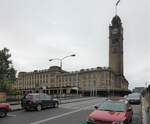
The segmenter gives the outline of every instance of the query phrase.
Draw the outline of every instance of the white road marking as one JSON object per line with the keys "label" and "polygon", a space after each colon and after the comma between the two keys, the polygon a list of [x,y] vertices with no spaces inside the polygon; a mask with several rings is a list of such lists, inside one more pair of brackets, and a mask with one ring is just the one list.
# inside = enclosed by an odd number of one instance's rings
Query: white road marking
{"label": "white road marking", "polygon": [[11,114],[7,114],[8,117],[16,117],[16,115]]}
{"label": "white road marking", "polygon": [[[87,103],[89,101],[94,100],[92,99],[89,100],[81,101],[77,103],[76,102],[74,103],[62,104],[61,107],[64,108],[69,108],[73,109],[74,107],[78,107],[79,110],[80,106],[78,105],[85,105],[85,103]],[[94,99],[96,100],[95,97]]]}
{"label": "white road marking", "polygon": [[[74,109],[79,109],[85,107],[86,104],[88,107],[88,103],[90,106],[91,102],[91,100],[85,100],[87,101],[82,101],[77,103],[65,104],[60,105],[61,108],[73,109],[76,110]],[[95,102],[93,101],[98,102],[100,101],[97,99],[95,99],[93,100],[92,101]],[[102,101],[103,101],[103,99],[99,100]]]}
{"label": "white road marking", "polygon": [[96,104],[82,108],[80,108],[80,109],[69,112],[59,115],[52,117],[48,118],[38,121],[30,123],[31,124],[40,124],[54,119],[60,118],[64,116],[70,115],[71,114],[76,113],[80,111],[88,109],[98,104]]}

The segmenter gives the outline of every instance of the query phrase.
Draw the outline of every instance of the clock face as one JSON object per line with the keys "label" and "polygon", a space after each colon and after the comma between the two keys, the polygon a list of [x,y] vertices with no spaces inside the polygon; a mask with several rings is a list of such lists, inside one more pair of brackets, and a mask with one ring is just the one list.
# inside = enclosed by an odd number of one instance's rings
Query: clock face
{"label": "clock face", "polygon": [[118,29],[116,28],[115,27],[112,31],[112,34],[117,34],[118,33]]}

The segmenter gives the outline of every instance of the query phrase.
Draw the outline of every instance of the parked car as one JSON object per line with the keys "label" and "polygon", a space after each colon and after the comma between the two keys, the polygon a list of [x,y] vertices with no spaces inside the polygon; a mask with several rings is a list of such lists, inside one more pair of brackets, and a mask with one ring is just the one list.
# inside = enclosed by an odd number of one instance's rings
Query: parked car
{"label": "parked car", "polygon": [[141,94],[139,93],[131,93],[133,94],[129,94],[127,98],[127,100],[128,100],[130,104],[140,104],[141,102]]}
{"label": "parked car", "polygon": [[0,103],[0,118],[2,118],[6,116],[8,112],[12,111],[11,110],[10,105],[6,103]]}
{"label": "parked car", "polygon": [[54,99],[50,96],[44,93],[30,93],[28,94],[21,99],[21,104],[22,108],[23,108],[27,111],[33,109],[35,109],[39,111],[44,108],[48,108],[53,107],[55,108],[59,106],[59,102],[58,99]]}
{"label": "parked car", "polygon": [[133,111],[131,105],[125,100],[107,100],[101,104],[97,106],[95,106],[96,110],[90,114],[87,120],[87,124],[130,124],[128,123],[132,122]]}

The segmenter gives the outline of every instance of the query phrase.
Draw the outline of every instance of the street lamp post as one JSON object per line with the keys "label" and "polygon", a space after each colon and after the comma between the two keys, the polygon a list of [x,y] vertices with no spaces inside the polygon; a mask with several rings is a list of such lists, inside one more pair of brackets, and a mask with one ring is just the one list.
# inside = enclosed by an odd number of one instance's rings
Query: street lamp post
{"label": "street lamp post", "polygon": [[[62,62],[65,59],[69,57],[73,57],[76,56],[75,54],[71,54],[71,55],[66,56],[62,58],[54,58],[54,59],[51,59],[48,61],[59,60],[60,61],[60,69],[61,69],[61,72],[62,72]],[[60,98],[62,94],[61,92],[62,91],[62,77],[61,77],[61,82],[60,82]],[[62,74],[62,73],[61,73]]]}

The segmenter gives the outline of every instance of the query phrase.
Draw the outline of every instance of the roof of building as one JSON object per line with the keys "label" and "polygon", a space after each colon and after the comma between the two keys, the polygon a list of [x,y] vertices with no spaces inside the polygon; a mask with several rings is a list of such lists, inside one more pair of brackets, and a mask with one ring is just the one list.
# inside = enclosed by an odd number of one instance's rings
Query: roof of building
{"label": "roof of building", "polygon": [[113,18],[111,24],[112,22],[112,26],[116,27],[121,25],[122,24],[121,21],[120,17],[117,15],[116,14]]}

